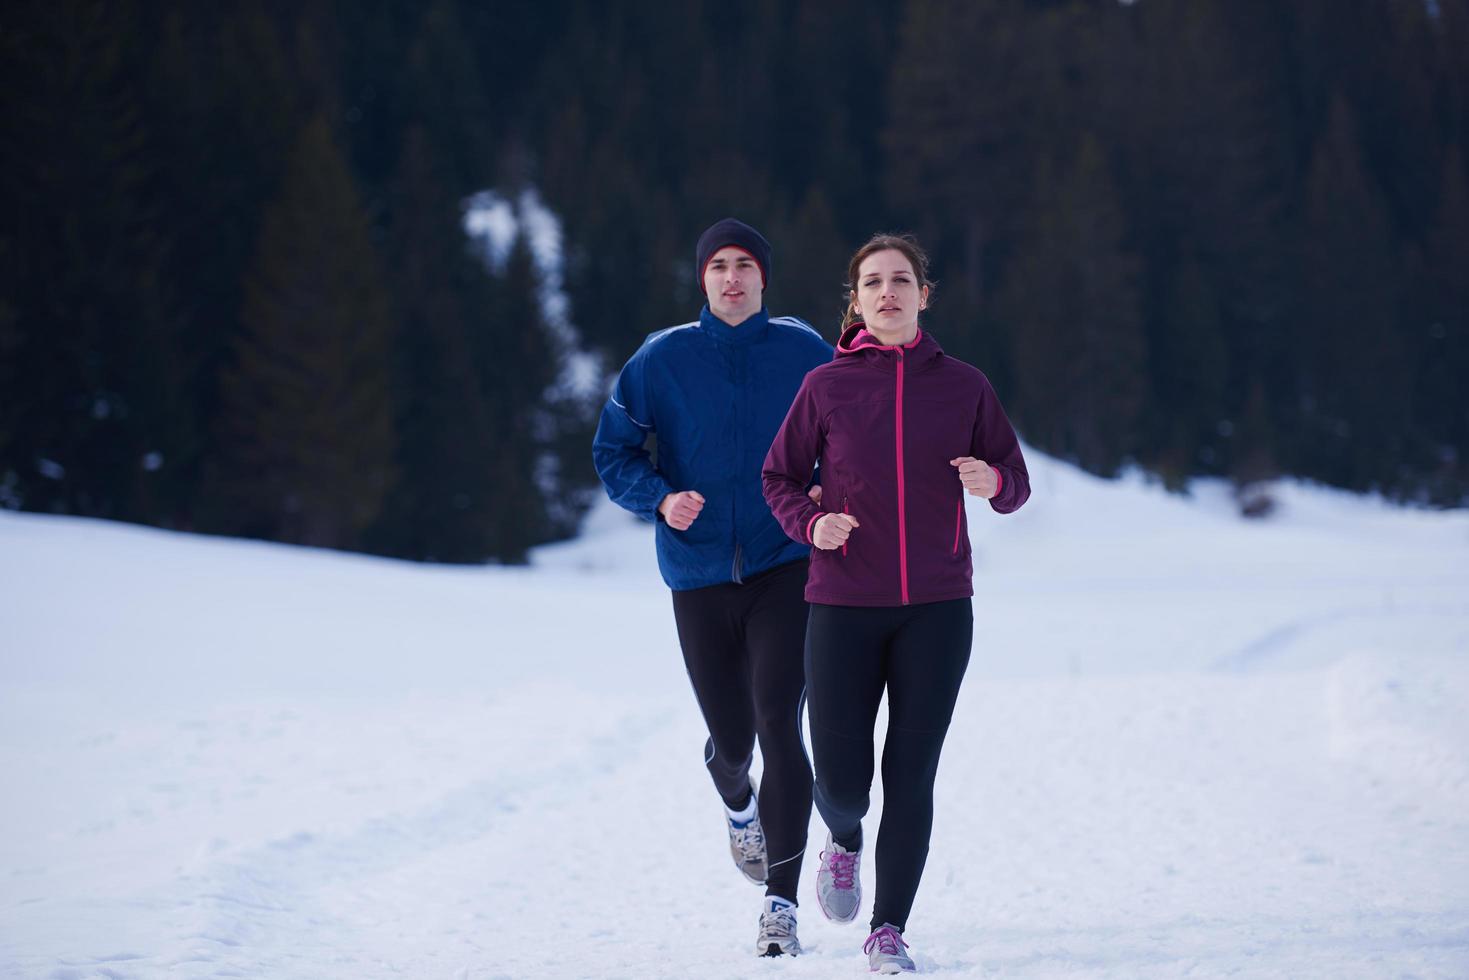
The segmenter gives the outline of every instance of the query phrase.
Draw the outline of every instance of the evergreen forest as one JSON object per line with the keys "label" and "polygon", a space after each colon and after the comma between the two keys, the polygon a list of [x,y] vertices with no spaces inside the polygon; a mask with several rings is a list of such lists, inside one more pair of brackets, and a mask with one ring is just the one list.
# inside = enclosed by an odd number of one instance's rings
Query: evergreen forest
{"label": "evergreen forest", "polygon": [[[698,316],[692,249],[701,229],[729,214],[756,225],[774,244],[769,310],[801,316],[835,341],[848,255],[875,231],[913,231],[931,254],[937,288],[924,323],[948,350],[986,370],[1027,443],[1106,477],[1137,466],[1176,490],[1196,476],[1223,476],[1242,488],[1287,475],[1438,508],[1469,504],[1469,0],[749,0],[736,4],[559,0],[10,0],[0,25],[0,506],[444,562],[522,561],[532,545],[569,536],[598,493],[588,444],[611,376],[648,333]],[[520,231],[495,255],[465,231],[468,202],[487,192],[512,205]],[[539,202],[559,223],[554,262],[537,250],[525,201]]]}

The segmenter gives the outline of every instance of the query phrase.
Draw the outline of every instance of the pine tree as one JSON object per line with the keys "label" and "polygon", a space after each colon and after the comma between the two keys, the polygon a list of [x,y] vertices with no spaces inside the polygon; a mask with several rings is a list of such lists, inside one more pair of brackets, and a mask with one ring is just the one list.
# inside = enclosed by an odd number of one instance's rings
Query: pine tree
{"label": "pine tree", "polygon": [[224,379],[226,450],[231,461],[221,490],[235,509],[234,523],[242,531],[284,541],[338,548],[359,548],[363,530],[376,518],[391,481],[394,443],[389,364],[392,323],[389,301],[354,183],[324,118],[318,116],[305,127],[295,148],[281,193],[266,213],[246,291],[241,334],[234,346],[234,364]]}
{"label": "pine tree", "polygon": [[1401,280],[1387,207],[1363,166],[1357,127],[1350,106],[1338,97],[1313,159],[1307,189],[1306,304],[1298,342],[1303,369],[1301,397],[1307,406],[1299,449],[1311,475],[1359,489],[1386,488],[1398,481],[1392,466],[1410,455],[1411,360],[1407,355],[1400,312]]}
{"label": "pine tree", "polygon": [[392,280],[398,307],[394,396],[398,442],[396,481],[370,539],[373,550],[421,560],[479,562],[494,556],[500,514],[495,510],[498,478],[486,449],[495,439],[495,426],[468,333],[479,326],[481,315],[468,312],[467,305],[485,292],[484,284],[475,291],[475,280],[488,280],[489,273],[468,254],[457,201],[423,130],[415,127],[406,138],[392,203]]}
{"label": "pine tree", "polygon": [[1152,451],[1150,462],[1157,467],[1170,487],[1182,488],[1188,477],[1200,472],[1218,472],[1223,463],[1220,426],[1227,418],[1226,395],[1229,371],[1229,360],[1220,301],[1196,258],[1186,250],[1176,264],[1167,303],[1159,317],[1150,318],[1147,349],[1150,383],[1147,412],[1140,428]]}
{"label": "pine tree", "polygon": [[1028,437],[1046,450],[1074,460],[1092,472],[1111,475],[1136,449],[1134,440],[1145,390],[1146,346],[1143,334],[1138,286],[1139,262],[1127,249],[1125,222],[1099,143],[1089,135],[1083,139],[1074,162],[1057,176],[1049,160],[1039,167],[1028,231],[1017,248],[1000,304],[1015,338],[1016,412]]}
{"label": "pine tree", "polygon": [[1469,497],[1469,384],[1469,292],[1469,176],[1463,155],[1456,146],[1446,155],[1438,198],[1437,214],[1427,246],[1427,340],[1422,353],[1414,390],[1414,416],[1431,447],[1427,478],[1428,494],[1437,504],[1462,505]]}
{"label": "pine tree", "polygon": [[253,257],[262,214],[280,187],[290,152],[301,127],[303,93],[281,43],[284,22],[262,6],[170,5],[149,12],[146,88],[156,174],[158,218],[169,246],[164,271],[178,298],[180,327],[173,350],[179,361],[183,402],[172,417],[193,422],[190,441],[168,453],[164,469],[174,471],[179,488],[168,523],[205,530],[226,529],[230,524],[216,524],[205,482],[210,462],[219,463],[220,386],[243,303],[244,275]]}
{"label": "pine tree", "polygon": [[0,31],[0,75],[6,108],[0,115],[0,159],[6,178],[0,191],[0,335],[0,477],[10,506],[136,520],[162,520],[172,488],[164,488],[181,444],[187,442],[190,416],[180,409],[179,386],[184,370],[176,363],[176,300],[165,275],[167,246],[153,197],[154,162],[136,58],[145,32],[135,12],[125,6],[66,0],[7,8],[5,29]]}
{"label": "pine tree", "polygon": [[397,93],[401,108],[412,126],[421,128],[439,159],[450,189],[465,197],[491,178],[497,142],[504,142],[508,135],[492,124],[495,92],[484,84],[474,48],[470,44],[460,17],[460,4],[439,0],[424,10],[418,35],[408,49],[404,74]]}
{"label": "pine tree", "polygon": [[[988,0],[956,6],[935,0],[917,0],[906,7],[888,98],[885,166],[891,202],[912,217],[903,223],[917,232],[934,256],[945,290],[945,316],[951,335],[959,335],[987,312],[988,292],[997,263],[991,252],[1013,242],[1021,215],[1014,203],[1025,200],[1031,187],[1037,139],[1033,131],[1047,67],[1036,55],[1051,51],[1036,15],[1004,0]],[[1053,155],[1063,147],[1048,146]]]}
{"label": "pine tree", "polygon": [[530,245],[523,232],[516,237],[505,260],[503,273],[495,284],[493,305],[483,310],[478,327],[471,335],[472,348],[494,424],[492,441],[480,449],[489,457],[496,478],[494,508],[497,515],[493,553],[512,561],[523,560],[527,548],[550,538],[552,530],[547,500],[559,492],[550,448],[557,435],[557,421],[548,409],[547,396],[561,362],[544,319],[539,274]]}
{"label": "pine tree", "polygon": [[[790,314],[807,319],[824,336],[834,343],[845,304],[843,290],[849,248],[837,231],[835,216],[825,195],[818,184],[804,199],[794,216],[773,222],[770,231],[773,251],[774,277],[766,296],[767,305],[773,315]],[[786,248],[775,243],[793,243]]]}
{"label": "pine tree", "polygon": [[[20,476],[17,470],[18,459],[15,449],[19,419],[10,399],[0,401],[0,508],[18,509],[24,501],[20,496]],[[15,392],[19,385],[18,369],[20,348],[23,339],[16,323],[16,311],[12,304],[4,298],[0,298],[0,390]],[[10,244],[0,237],[0,265],[8,264]]]}
{"label": "pine tree", "polygon": [[1443,134],[1442,144],[1446,147],[1458,147],[1460,151],[1469,146],[1469,61],[1461,54],[1469,48],[1469,0],[1438,0],[1437,64],[1441,66],[1442,76],[1438,88],[1438,97],[1442,106]]}
{"label": "pine tree", "polygon": [[1118,36],[1100,33],[1088,48],[1088,71],[1097,81],[1107,144],[1115,150],[1121,190],[1146,269],[1143,279],[1151,381],[1144,433],[1146,460],[1158,462],[1176,483],[1180,463],[1186,472],[1216,472],[1228,465],[1232,436],[1252,385],[1287,366],[1288,356],[1278,341],[1287,323],[1295,279],[1286,216],[1297,167],[1283,135],[1289,116],[1271,60],[1280,44],[1270,12],[1236,0],[1159,0],[1121,12],[1131,30]]}

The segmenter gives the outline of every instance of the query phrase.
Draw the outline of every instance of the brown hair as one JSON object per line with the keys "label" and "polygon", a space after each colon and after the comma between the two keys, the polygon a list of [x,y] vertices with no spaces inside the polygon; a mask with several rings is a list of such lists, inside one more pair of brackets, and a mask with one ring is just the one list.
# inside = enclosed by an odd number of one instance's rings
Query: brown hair
{"label": "brown hair", "polygon": [[858,249],[849,262],[848,280],[846,284],[847,302],[842,324],[843,332],[856,319],[855,310],[858,277],[861,264],[872,254],[889,249],[896,250],[903,254],[911,263],[921,289],[928,287],[930,304],[935,284],[928,277],[928,256],[910,233],[895,234],[877,233]]}

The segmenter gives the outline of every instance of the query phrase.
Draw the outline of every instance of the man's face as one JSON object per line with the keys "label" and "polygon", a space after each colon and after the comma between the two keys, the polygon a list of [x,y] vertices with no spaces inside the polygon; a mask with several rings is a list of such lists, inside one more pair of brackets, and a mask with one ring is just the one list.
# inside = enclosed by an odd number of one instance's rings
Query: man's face
{"label": "man's face", "polygon": [[703,281],[711,312],[720,319],[731,326],[737,325],[761,309],[763,304],[763,277],[758,265],[749,253],[735,246],[725,246],[714,253],[704,269]]}

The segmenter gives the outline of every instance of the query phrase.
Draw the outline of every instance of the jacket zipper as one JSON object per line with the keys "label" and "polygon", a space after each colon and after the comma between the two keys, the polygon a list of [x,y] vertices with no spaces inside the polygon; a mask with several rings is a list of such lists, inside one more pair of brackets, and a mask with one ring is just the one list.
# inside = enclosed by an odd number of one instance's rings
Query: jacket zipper
{"label": "jacket zipper", "polygon": [[963,498],[963,490],[961,489],[956,505],[955,530],[954,540],[952,554],[957,555],[959,550],[960,535],[962,518]]}
{"label": "jacket zipper", "polygon": [[[848,507],[848,501],[846,496],[843,497],[843,514],[850,514]],[[847,542],[843,542],[842,551],[844,558],[847,554],[848,546]]]}
{"label": "jacket zipper", "polygon": [[906,556],[905,488],[903,439],[903,408],[904,362],[903,350],[899,348],[897,352],[896,391],[896,447],[898,506],[898,526],[899,532],[901,600],[903,605],[909,604],[908,574]]}
{"label": "jacket zipper", "polygon": [[[741,350],[734,350],[732,358],[734,385],[736,393],[735,406],[736,424],[734,428],[735,442],[734,459],[743,461],[743,446],[741,438],[745,414],[743,400],[745,392],[744,362]],[[732,580],[734,584],[742,584],[742,545],[739,538],[740,532],[738,522],[738,488],[734,487],[731,494],[731,533],[734,544],[732,567]]]}

